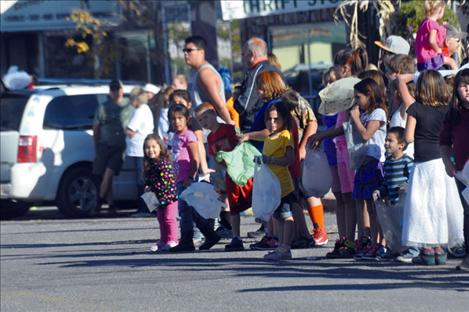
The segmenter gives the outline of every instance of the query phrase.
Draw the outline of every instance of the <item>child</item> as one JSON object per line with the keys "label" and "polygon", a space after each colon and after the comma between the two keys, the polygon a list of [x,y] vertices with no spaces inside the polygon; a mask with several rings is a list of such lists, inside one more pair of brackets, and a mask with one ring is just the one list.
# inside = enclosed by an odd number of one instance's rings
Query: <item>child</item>
{"label": "child", "polygon": [[144,157],[144,175],[145,191],[150,191],[154,193],[160,204],[157,210],[157,218],[160,225],[160,241],[151,247],[151,251],[169,251],[170,248],[176,246],[178,242],[177,223],[176,219],[177,211],[177,192],[170,153],[167,149],[163,141],[155,134],[150,134],[145,138],[144,145],[145,156]]}
{"label": "child", "polygon": [[[354,86],[355,94],[355,105],[351,108],[349,113],[352,125],[360,135],[363,140],[367,142],[362,157],[361,163],[355,175],[352,194],[358,211],[360,224],[359,228],[361,237],[357,244],[357,249],[355,253],[356,258],[359,259],[366,254],[370,257],[374,257],[379,247],[377,244],[378,240],[378,226],[374,209],[372,202],[372,192],[380,186],[383,180],[382,170],[382,161],[384,161],[384,142],[386,133],[387,109],[383,91],[379,87],[377,82],[370,78],[365,78]],[[343,127],[314,135],[310,138],[310,143],[313,147],[318,146],[321,140],[325,138],[338,136],[344,134]],[[336,248],[332,257],[336,257],[336,253],[340,253],[340,248]],[[372,240],[368,239],[371,233]]]}
{"label": "child", "polygon": [[[234,126],[227,124],[222,124],[217,121],[217,113],[212,104],[205,102],[197,107],[196,114],[199,122],[203,128],[211,131],[207,138],[208,142],[208,154],[215,157],[218,151],[232,151],[236,146],[238,142],[238,138]],[[230,243],[225,246],[225,251],[241,251],[245,249],[240,234],[240,212],[244,211],[251,207],[252,199],[252,178],[242,187],[234,183],[228,174],[225,175],[226,193],[227,193],[231,217],[231,224],[233,232],[233,237]]]}
{"label": "child", "polygon": [[266,111],[265,116],[266,126],[270,134],[264,141],[263,156],[263,161],[272,171],[279,180],[281,187],[281,204],[275,211],[273,217],[279,228],[279,247],[273,251],[265,255],[263,259],[276,261],[288,259],[291,259],[291,244],[294,232],[294,227],[291,206],[298,203],[294,193],[294,187],[293,180],[288,168],[294,161],[295,155],[292,136],[289,130],[292,126],[293,122],[288,106],[281,102],[273,103]]}
{"label": "child", "polygon": [[[375,257],[379,248],[378,243],[378,235],[379,227],[374,206],[372,200],[372,192],[381,185],[383,180],[382,163],[384,160],[384,144],[386,133],[387,109],[384,93],[373,79],[367,78],[354,85],[356,105],[350,110],[350,118],[354,127],[359,133],[363,140],[367,142],[366,151],[361,164],[355,174],[354,185],[352,196],[356,201],[362,230],[362,237],[371,235],[371,239],[367,248],[357,251],[356,256],[359,260],[362,256]],[[369,221],[369,229],[365,228]]]}
{"label": "child", "polygon": [[[404,206],[403,216],[402,245],[422,247],[420,256],[412,259],[414,263],[427,265],[442,264],[446,263],[446,253],[443,246],[448,244],[452,245],[462,242],[463,238],[462,227],[462,219],[463,211],[454,179],[446,175],[439,147],[439,137],[445,115],[447,111],[447,90],[445,82],[439,73],[433,70],[427,70],[420,75],[417,82],[416,101],[409,107],[405,135],[406,142],[415,142],[415,166],[411,173],[407,195]],[[403,89],[404,96],[410,96]]]}
{"label": "child", "polygon": [[383,167],[384,169],[384,182],[382,187],[377,192],[378,197],[388,197],[391,204],[394,205],[399,201],[399,192],[402,188],[406,189],[406,185],[410,174],[410,171],[413,166],[413,159],[403,153],[406,145],[404,138],[404,128],[400,127],[393,127],[388,130],[385,142],[385,146],[387,157]]}
{"label": "child", "polygon": [[[399,192],[406,191],[410,172],[413,167],[413,159],[403,153],[406,146],[404,135],[404,128],[400,127],[393,127],[388,130],[385,142],[385,146],[387,157],[383,167],[384,169],[384,183],[378,190],[374,192],[375,196],[379,198],[388,198],[390,204],[389,209],[394,210],[399,208],[394,206],[399,202]],[[379,249],[374,260],[379,260],[391,254],[386,246],[386,242],[384,238],[382,238]]]}
{"label": "child", "polygon": [[[168,118],[175,133],[172,139],[171,145],[174,162],[174,168],[176,176],[176,183],[178,196],[193,182],[197,175],[199,164],[199,156],[198,152],[197,139],[194,133],[188,129],[188,123],[190,119],[190,114],[188,108],[179,104],[173,104],[170,108],[168,114]],[[181,239],[178,245],[170,249],[171,252],[175,252],[194,251],[195,249],[193,242],[193,221],[205,237],[205,241],[199,248],[199,250],[208,250],[218,242],[220,238],[206,220],[197,213],[192,207],[187,205],[185,201],[179,200],[178,205],[180,219],[181,235]]]}
{"label": "child", "polygon": [[415,52],[417,60],[417,70],[422,71],[429,69],[439,69],[444,63],[444,58],[442,51],[443,46],[446,36],[446,28],[437,22],[443,17],[445,8],[445,0],[425,0],[425,11],[426,17],[419,26],[416,36],[415,43]]}
{"label": "child", "polygon": [[[467,135],[469,132],[469,69],[463,69],[456,76],[454,84],[452,100],[450,109],[444,123],[443,128],[440,134],[440,147],[443,161],[445,165],[446,172],[450,177],[454,177],[456,172],[462,170],[465,164],[469,159],[469,145],[467,139]],[[456,180],[460,196],[464,211],[464,233],[466,252],[467,254],[464,260],[459,264],[458,268],[465,271],[469,271],[469,206],[467,201],[463,198],[461,193],[465,186],[460,181]],[[454,153],[456,163],[452,163],[450,156]]]}
{"label": "child", "polygon": [[[193,113],[191,113],[191,119],[189,120],[188,127],[191,131],[193,131],[197,138],[198,150],[200,158],[200,166],[201,174],[204,179],[208,179],[209,173],[213,171],[208,168],[206,153],[204,145],[205,138],[201,127],[196,118],[193,118]],[[188,91],[184,90],[175,90],[170,97],[170,105],[175,104],[179,104],[184,105],[187,109],[191,111],[192,105]]]}

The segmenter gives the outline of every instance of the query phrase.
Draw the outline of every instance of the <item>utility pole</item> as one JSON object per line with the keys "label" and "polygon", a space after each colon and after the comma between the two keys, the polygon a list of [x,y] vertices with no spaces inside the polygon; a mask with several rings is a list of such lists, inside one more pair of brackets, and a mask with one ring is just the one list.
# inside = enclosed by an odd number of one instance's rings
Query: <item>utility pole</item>
{"label": "utility pole", "polygon": [[214,65],[219,65],[217,46],[217,39],[216,24],[217,18],[216,14],[215,1],[211,0],[201,0],[197,1],[190,1],[192,14],[191,23],[192,35],[198,35],[203,36],[207,43],[206,58],[208,62]]}

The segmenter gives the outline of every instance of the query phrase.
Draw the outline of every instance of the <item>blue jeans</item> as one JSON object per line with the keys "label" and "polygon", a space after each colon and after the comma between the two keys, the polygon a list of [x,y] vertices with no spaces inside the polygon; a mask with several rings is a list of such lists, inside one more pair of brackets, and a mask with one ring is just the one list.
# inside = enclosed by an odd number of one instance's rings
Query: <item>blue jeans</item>
{"label": "blue jeans", "polygon": [[[184,200],[178,199],[178,209],[180,218],[180,222],[181,234],[184,233],[193,232],[194,222],[198,229],[202,229],[209,226],[208,221],[199,214],[193,207],[188,205]],[[181,181],[176,184],[178,196],[186,189]]]}

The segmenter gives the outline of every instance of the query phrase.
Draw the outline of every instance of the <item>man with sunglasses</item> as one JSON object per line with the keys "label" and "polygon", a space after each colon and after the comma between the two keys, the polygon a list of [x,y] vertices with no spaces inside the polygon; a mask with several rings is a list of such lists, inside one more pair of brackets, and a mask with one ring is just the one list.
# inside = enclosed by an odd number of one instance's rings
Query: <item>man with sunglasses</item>
{"label": "man with sunglasses", "polygon": [[183,50],[186,64],[190,66],[191,70],[189,78],[188,90],[191,98],[192,105],[196,107],[204,102],[210,102],[215,108],[219,116],[228,124],[234,124],[227,109],[223,82],[221,77],[217,70],[209,63],[205,59],[206,48],[207,44],[204,38],[200,36],[191,36],[185,39],[185,46]]}

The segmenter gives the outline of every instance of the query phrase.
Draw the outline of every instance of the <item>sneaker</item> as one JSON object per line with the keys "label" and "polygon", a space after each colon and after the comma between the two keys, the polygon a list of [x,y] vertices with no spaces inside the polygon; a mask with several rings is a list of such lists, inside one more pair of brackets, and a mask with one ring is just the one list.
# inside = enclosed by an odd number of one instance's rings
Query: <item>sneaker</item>
{"label": "sneaker", "polygon": [[291,260],[292,259],[292,255],[290,250],[286,251],[280,249],[276,249],[275,251],[267,253],[263,258],[266,260],[271,261]]}
{"label": "sneaker", "polygon": [[160,249],[160,247],[159,243],[156,243],[150,246],[150,251],[153,252],[158,252]]}
{"label": "sneaker", "polygon": [[369,248],[371,244],[371,240],[369,237],[365,236],[364,236],[359,239],[355,241],[355,250],[354,259],[359,260],[365,255]]}
{"label": "sneaker", "polygon": [[419,255],[418,254],[417,249],[415,249],[415,252],[413,252],[409,249],[403,253],[397,257],[396,256],[396,261],[407,264],[411,264],[412,263],[412,259]]}
{"label": "sneaker", "polygon": [[278,246],[278,239],[274,237],[271,237],[266,235],[266,236],[263,237],[262,240],[256,243],[250,245],[250,249],[257,250],[263,250],[276,249]]}
{"label": "sneaker", "polygon": [[326,230],[323,228],[314,228],[313,231],[313,239],[316,247],[317,246],[323,246],[327,244],[328,242],[328,236]]}
{"label": "sneaker", "polygon": [[379,261],[383,260],[387,260],[392,259],[392,253],[390,249],[384,246],[380,246],[378,250],[376,255],[376,259],[375,260]]}
{"label": "sneaker", "polygon": [[469,272],[469,256],[466,256],[463,260],[456,268],[457,270],[461,270],[467,272]]}
{"label": "sneaker", "polygon": [[413,264],[424,265],[436,265],[435,254],[434,250],[430,247],[431,248],[423,248],[419,256],[413,258],[412,261]]}
{"label": "sneaker", "polygon": [[170,251],[171,248],[177,246],[178,244],[179,243],[175,241],[171,241],[167,243],[168,244],[162,245],[159,249],[159,251],[164,252]]}
{"label": "sneaker", "polygon": [[223,226],[221,226],[216,229],[216,233],[220,236],[221,239],[231,239],[233,238],[233,234],[232,230],[230,230]]}
{"label": "sneaker", "polygon": [[333,251],[330,252],[326,254],[326,258],[332,259],[337,258],[352,258],[355,253],[355,246],[353,241],[347,240],[344,238],[341,239],[336,241]]}
{"label": "sneaker", "polygon": [[247,233],[248,238],[258,239],[264,236],[265,235],[264,226],[262,225],[261,224],[260,228],[255,231]]}
{"label": "sneaker", "polygon": [[448,249],[448,253],[452,256],[456,258],[464,258],[466,255],[466,249],[464,245],[456,245],[458,246],[449,247]]}
{"label": "sneaker", "polygon": [[369,245],[368,249],[365,251],[361,258],[363,260],[376,260],[377,254],[378,251],[380,247],[376,244],[371,244],[373,245]]}
{"label": "sneaker", "polygon": [[312,238],[300,238],[298,239],[293,241],[291,247],[293,249],[304,249],[314,247],[314,242]]}
{"label": "sneaker", "polygon": [[226,252],[235,251],[244,251],[244,247],[243,242],[239,237],[235,237],[231,240],[230,244],[225,245],[225,250]]}

